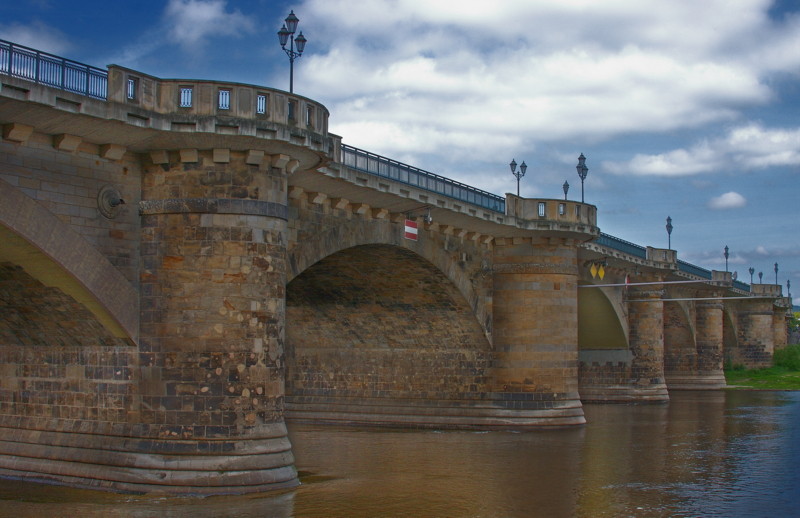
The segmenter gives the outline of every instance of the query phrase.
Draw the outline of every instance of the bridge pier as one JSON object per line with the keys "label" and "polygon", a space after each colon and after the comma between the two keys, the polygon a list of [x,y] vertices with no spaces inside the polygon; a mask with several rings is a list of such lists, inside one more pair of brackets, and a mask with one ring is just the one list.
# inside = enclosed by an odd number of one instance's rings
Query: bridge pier
{"label": "bridge pier", "polygon": [[[670,344],[670,350],[667,358],[674,357],[677,352],[679,360],[671,362],[667,361],[665,365],[665,377],[669,389],[687,389],[691,390],[724,388],[725,380],[723,369],[723,306],[722,299],[706,301],[698,301],[694,306],[694,340],[688,340],[691,344],[683,344],[685,348],[675,351],[679,344]],[[686,345],[693,346],[693,351],[685,352]]]}
{"label": "bridge pier", "polygon": [[[283,419],[284,379],[283,355],[286,270],[285,258],[288,155],[276,155],[254,164],[246,152],[179,151],[153,151],[143,173],[142,236],[140,373],[141,421],[158,434],[143,440],[148,458],[161,456],[170,490],[209,494],[256,491],[298,485],[297,477]],[[182,465],[168,457],[176,451],[194,452],[193,462]],[[137,483],[119,484],[118,489],[137,489]]]}
{"label": "bridge pier", "polygon": [[571,240],[554,238],[544,241],[518,238],[496,245],[494,256],[494,289],[493,294],[495,365],[490,374],[495,389],[512,408],[525,408],[527,412],[519,412],[521,417],[528,413],[532,421],[553,425],[579,424],[585,422],[578,392],[577,265],[577,244]]}
{"label": "bridge pier", "polygon": [[774,350],[773,301],[761,299],[747,302],[741,305],[738,313],[737,346],[731,350],[726,352],[726,359],[735,365],[743,365],[749,368],[769,367],[772,363],[772,355]]}
{"label": "bridge pier", "polygon": [[631,354],[630,386],[624,388],[620,398],[642,401],[665,401],[669,399],[664,374],[664,314],[663,291],[655,286],[630,289],[627,302],[630,333],[629,341]]}

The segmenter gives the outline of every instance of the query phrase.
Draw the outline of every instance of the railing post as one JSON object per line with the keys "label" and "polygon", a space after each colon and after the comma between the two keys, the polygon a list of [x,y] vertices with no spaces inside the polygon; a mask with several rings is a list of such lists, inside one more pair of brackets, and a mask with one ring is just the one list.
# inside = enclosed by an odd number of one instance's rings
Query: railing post
{"label": "railing post", "polygon": [[37,51],[35,55],[34,77],[34,81],[38,84],[40,82],[39,78],[40,74],[40,64],[41,60],[39,51]]}
{"label": "railing post", "polygon": [[9,74],[11,74],[11,66],[12,60],[11,58],[13,50],[13,44],[9,44],[8,52],[7,67],[6,69]]}

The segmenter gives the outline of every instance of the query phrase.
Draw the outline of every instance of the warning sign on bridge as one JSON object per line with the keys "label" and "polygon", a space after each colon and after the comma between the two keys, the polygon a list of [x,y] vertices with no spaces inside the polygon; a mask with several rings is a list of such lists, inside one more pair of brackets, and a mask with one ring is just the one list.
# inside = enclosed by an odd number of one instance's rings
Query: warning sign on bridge
{"label": "warning sign on bridge", "polygon": [[405,222],[405,231],[404,238],[412,240],[417,241],[418,235],[418,227],[417,222],[412,220],[406,219]]}

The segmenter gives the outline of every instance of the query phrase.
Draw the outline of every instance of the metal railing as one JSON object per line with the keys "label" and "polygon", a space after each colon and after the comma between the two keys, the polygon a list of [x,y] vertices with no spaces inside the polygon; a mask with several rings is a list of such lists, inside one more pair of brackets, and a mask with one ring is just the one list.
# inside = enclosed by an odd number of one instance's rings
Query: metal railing
{"label": "metal railing", "polygon": [[610,235],[603,233],[602,232],[595,242],[602,246],[606,246],[630,255],[644,259],[647,259],[647,255],[646,248]]}
{"label": "metal railing", "polygon": [[108,75],[106,70],[98,68],[20,45],[4,40],[0,40],[0,73],[94,98],[103,100],[107,99],[108,81]]}
{"label": "metal railing", "polygon": [[343,144],[341,148],[342,152],[342,163],[347,166],[360,171],[390,179],[481,207],[496,212],[505,213],[505,198],[417,168],[373,153]]}
{"label": "metal railing", "polygon": [[712,273],[711,271],[697,266],[679,259],[677,261],[680,271],[701,277],[707,279],[712,279]]}

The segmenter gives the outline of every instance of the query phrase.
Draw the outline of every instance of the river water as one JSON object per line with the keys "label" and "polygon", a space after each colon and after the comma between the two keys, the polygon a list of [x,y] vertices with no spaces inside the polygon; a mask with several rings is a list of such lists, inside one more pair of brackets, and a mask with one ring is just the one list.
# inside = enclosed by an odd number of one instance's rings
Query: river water
{"label": "river water", "polygon": [[494,433],[374,430],[304,426],[289,426],[303,485],[298,489],[274,495],[197,498],[180,498],[111,494],[0,480],[0,516],[7,517],[271,517],[680,517],[688,516],[753,517],[800,516],[800,392],[713,391],[672,393],[670,403],[653,405],[587,405],[585,409],[588,425],[579,428],[518,433],[498,432]]}

